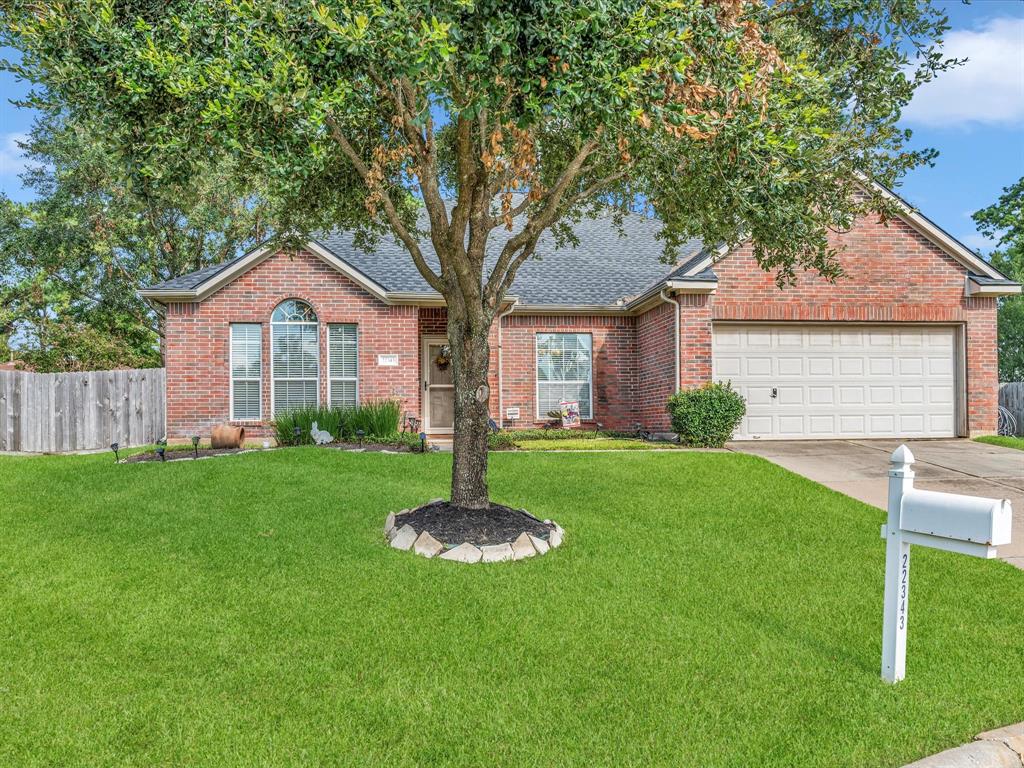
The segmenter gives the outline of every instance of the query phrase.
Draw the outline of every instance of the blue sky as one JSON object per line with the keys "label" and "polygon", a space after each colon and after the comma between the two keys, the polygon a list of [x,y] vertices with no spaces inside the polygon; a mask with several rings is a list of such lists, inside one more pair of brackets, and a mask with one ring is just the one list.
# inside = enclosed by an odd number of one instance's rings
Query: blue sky
{"label": "blue sky", "polygon": [[[940,154],[933,168],[919,168],[907,176],[898,192],[934,221],[971,247],[987,252],[992,245],[976,232],[970,214],[996,200],[1002,189],[1024,175],[1024,0],[976,0],[968,6],[957,0],[950,0],[944,4],[953,28],[946,34],[946,55],[970,59],[964,67],[946,74],[920,90],[904,116],[903,123],[914,130],[914,146],[938,148]],[[32,114],[8,103],[24,95],[27,88],[6,73],[0,73],[0,190],[15,199],[27,199],[17,176],[23,166],[16,142],[31,126]]]}

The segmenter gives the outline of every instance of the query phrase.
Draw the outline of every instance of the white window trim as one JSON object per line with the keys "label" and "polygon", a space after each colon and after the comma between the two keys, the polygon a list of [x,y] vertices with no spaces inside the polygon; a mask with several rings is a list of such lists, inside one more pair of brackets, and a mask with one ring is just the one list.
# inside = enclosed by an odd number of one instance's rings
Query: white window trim
{"label": "white window trim", "polygon": [[[321,405],[320,396],[321,360],[320,347],[320,322],[318,313],[316,322],[300,321],[273,321],[273,312],[282,304],[290,299],[286,299],[277,304],[271,312],[270,333],[270,369],[271,377],[270,410],[272,418],[277,415],[275,404],[275,387],[277,378],[274,368],[274,326],[314,326],[316,330],[316,357],[317,361],[316,382],[316,404]],[[308,377],[289,377],[281,376],[280,381],[297,381],[306,382],[312,380]],[[312,304],[302,299],[293,299],[309,305],[312,309]]]}
{"label": "white window trim", "polygon": [[[229,422],[250,423],[261,422],[263,418],[262,401],[262,363],[263,359],[262,336],[262,323],[232,322],[229,326]],[[234,330],[236,326],[255,326],[259,328],[259,374],[255,377],[234,377]],[[235,417],[234,406],[234,385],[235,381],[256,381],[258,386],[258,414],[255,418],[239,419]]]}
{"label": "white window trim", "polygon": [[[536,419],[540,421],[548,419],[547,413],[540,410],[540,391],[541,381],[539,375],[539,335],[584,335],[589,336],[591,341],[590,350],[590,376],[587,382],[590,406],[590,414],[585,418],[581,412],[580,421],[592,421],[596,419],[596,410],[593,395],[594,357],[593,332],[561,331],[537,331],[534,335],[534,356],[535,400],[535,407]],[[557,383],[570,384],[580,384],[584,381],[565,381]]]}
{"label": "white window trim", "polygon": [[[327,323],[326,345],[327,349],[327,405],[330,407],[333,401],[332,394],[332,390],[334,381],[345,382],[350,381],[354,381],[355,385],[355,405],[358,406],[359,402],[359,392],[360,388],[359,383],[360,364],[359,360],[360,340],[360,328],[358,323]],[[332,377],[330,360],[331,350],[330,326],[345,326],[348,325],[356,326],[355,338],[356,372],[353,379],[341,378]]]}

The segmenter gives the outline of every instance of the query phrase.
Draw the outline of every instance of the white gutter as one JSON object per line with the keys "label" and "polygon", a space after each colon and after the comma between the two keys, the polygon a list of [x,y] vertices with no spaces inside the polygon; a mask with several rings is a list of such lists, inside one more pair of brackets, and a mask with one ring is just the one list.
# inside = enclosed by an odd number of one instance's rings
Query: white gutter
{"label": "white gutter", "polygon": [[674,371],[675,375],[673,387],[671,394],[675,394],[680,388],[680,369],[681,365],[680,346],[680,306],[677,300],[670,297],[664,288],[659,294],[663,301],[671,305],[674,309],[674,358],[675,362]]}
{"label": "white gutter", "polygon": [[498,363],[498,394],[499,418],[497,422],[500,428],[504,423],[503,392],[503,364],[502,341],[502,323],[505,317],[511,314],[520,299],[514,298],[506,310],[498,315],[497,321],[498,325],[497,335],[498,349],[497,361]]}

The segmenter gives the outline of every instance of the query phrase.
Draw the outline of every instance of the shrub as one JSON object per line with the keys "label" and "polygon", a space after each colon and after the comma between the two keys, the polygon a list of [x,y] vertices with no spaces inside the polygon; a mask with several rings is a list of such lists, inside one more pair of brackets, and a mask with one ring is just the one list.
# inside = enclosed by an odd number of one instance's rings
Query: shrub
{"label": "shrub", "polygon": [[669,397],[668,407],[673,429],[679,436],[681,444],[698,447],[721,447],[729,440],[745,413],[745,402],[742,396],[735,392],[729,382],[721,383],[709,383],[697,389],[680,391]]}
{"label": "shrub", "polygon": [[514,450],[516,446],[517,433],[505,431],[493,432],[488,435],[488,450]]}
{"label": "shrub", "polygon": [[368,401],[351,410],[349,417],[345,434],[347,438],[354,438],[358,430],[363,430],[365,438],[389,438],[399,433],[399,427],[401,412],[401,404],[398,400],[390,399]]}

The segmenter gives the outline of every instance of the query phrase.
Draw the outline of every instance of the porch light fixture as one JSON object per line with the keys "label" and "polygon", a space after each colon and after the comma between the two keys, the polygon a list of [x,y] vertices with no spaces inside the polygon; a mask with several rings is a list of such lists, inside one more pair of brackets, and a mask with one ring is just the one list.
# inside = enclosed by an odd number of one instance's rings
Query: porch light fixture
{"label": "porch light fixture", "polygon": [[425,453],[425,449],[427,434],[424,432],[419,432],[419,436],[421,444],[421,453]]}
{"label": "porch light fixture", "polygon": [[115,442],[110,445],[110,449],[114,452],[115,456],[115,463],[119,463],[119,457],[118,453],[119,449],[119,442]]}
{"label": "porch light fixture", "polygon": [[198,458],[198,447],[200,440],[200,435],[195,435],[191,438],[194,451],[194,458]]}

